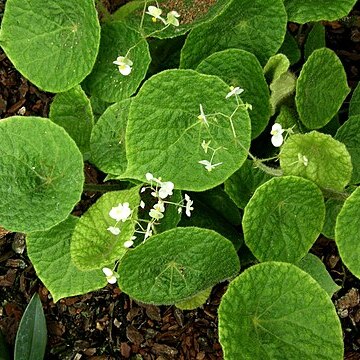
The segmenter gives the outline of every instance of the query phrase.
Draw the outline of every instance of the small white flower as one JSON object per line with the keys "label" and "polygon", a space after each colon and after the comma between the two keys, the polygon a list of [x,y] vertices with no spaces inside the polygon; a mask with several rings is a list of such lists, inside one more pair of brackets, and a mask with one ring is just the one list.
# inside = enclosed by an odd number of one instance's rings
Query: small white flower
{"label": "small white flower", "polygon": [[153,208],[156,210],[160,212],[164,212],[165,210],[164,203],[161,201],[160,201],[154,205]]}
{"label": "small white flower", "polygon": [[145,204],[143,200],[141,200],[140,202],[140,206],[143,210],[145,208]]}
{"label": "small white flower", "polygon": [[133,247],[134,241],[136,238],[136,236],[132,236],[130,239],[130,240],[124,242],[123,246],[126,248],[130,248],[132,245]]}
{"label": "small white flower", "polygon": [[158,220],[162,219],[164,216],[165,215],[161,212],[153,208],[154,209],[151,209],[149,213],[150,217],[155,219]]}
{"label": "small white flower", "polygon": [[187,194],[185,194],[185,202],[186,200],[185,211],[186,214],[189,218],[191,215],[191,211],[195,210],[194,209],[193,206],[192,208],[193,202]]}
{"label": "small white flower", "polygon": [[148,225],[144,236],[144,240],[145,240],[150,237],[152,236],[151,224],[149,223]]}
{"label": "small white flower", "polygon": [[209,146],[211,142],[211,141],[210,139],[207,143],[204,139],[201,144],[201,146],[203,149],[205,153],[207,153],[209,148]]}
{"label": "small white flower", "polygon": [[112,208],[109,213],[109,216],[117,221],[121,221],[124,222],[128,219],[131,214],[131,209],[129,208],[129,204],[130,203],[126,202],[123,204],[119,203],[119,205],[115,207]]}
{"label": "small white flower", "polygon": [[279,123],[275,123],[272,127],[270,134],[272,135],[271,139],[271,143],[276,147],[280,147],[283,143],[283,135],[284,129],[282,129],[282,127]]}
{"label": "small white flower", "polygon": [[114,235],[119,235],[120,233],[120,228],[113,226],[111,226],[106,229],[111,232]]}
{"label": "small white flower", "polygon": [[182,207],[178,207],[178,213],[181,214],[182,212]]}
{"label": "small white flower", "polygon": [[144,193],[146,191],[146,187],[142,187],[140,191],[140,193]]}
{"label": "small white flower", "polygon": [[236,95],[240,95],[243,91],[244,93],[244,89],[243,89],[239,87],[235,87],[231,86],[230,88],[230,92],[227,94],[225,98],[227,99],[232,96]]}
{"label": "small white flower", "polygon": [[105,267],[101,269],[105,275],[108,282],[108,283],[113,284],[117,282],[117,274],[110,269]]}
{"label": "small white flower", "polygon": [[148,15],[152,16],[152,21],[155,22],[158,20],[160,20],[165,24],[166,24],[165,20],[161,17],[162,11],[161,9],[155,6],[149,6],[147,11],[146,14],[150,14]]}
{"label": "small white flower", "polygon": [[205,166],[205,169],[210,172],[211,171],[216,167],[222,164],[222,162],[214,164],[213,164],[207,160],[202,160],[197,163],[199,163]]}
{"label": "small white flower", "polygon": [[177,18],[181,17],[180,16],[176,11],[170,11],[167,15],[167,17],[166,24],[170,24],[176,27],[179,26],[179,20]]}
{"label": "small white flower", "polygon": [[145,176],[147,181],[151,181],[154,180],[154,176],[150,173],[146,173],[146,175]]}
{"label": "small white flower", "polygon": [[198,119],[202,121],[203,123],[209,127],[208,120],[207,122],[206,116],[203,110],[202,104],[200,104],[200,114],[198,115]]}
{"label": "small white flower", "polygon": [[127,57],[119,56],[113,63],[118,66],[119,71],[122,75],[126,76],[130,74],[132,69],[133,62],[129,59]]}
{"label": "small white flower", "polygon": [[245,109],[248,110],[252,110],[253,109],[252,104],[247,103],[243,104],[245,105]]}
{"label": "small white flower", "polygon": [[299,163],[302,163],[306,168],[308,165],[308,158],[306,156],[299,153],[298,154],[298,159]]}
{"label": "small white flower", "polygon": [[161,184],[160,188],[158,192],[159,197],[162,199],[164,199],[168,196],[169,196],[173,194],[174,184],[170,181],[166,182],[161,182]]}

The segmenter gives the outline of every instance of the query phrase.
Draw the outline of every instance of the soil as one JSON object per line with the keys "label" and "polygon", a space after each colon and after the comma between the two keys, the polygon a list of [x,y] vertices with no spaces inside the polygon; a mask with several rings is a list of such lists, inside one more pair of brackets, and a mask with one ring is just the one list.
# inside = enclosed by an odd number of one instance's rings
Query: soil
{"label": "soil", "polygon": [[[45,359],[77,360],[82,359],[102,360],[111,359],[201,360],[205,359],[218,360],[223,358],[217,334],[217,309],[221,298],[227,287],[226,283],[215,286],[209,299],[203,307],[192,311],[181,311],[173,306],[153,306],[140,304],[132,300],[115,286],[109,285],[99,291],[80,296],[63,299],[54,304],[48,291],[38,278],[26,254],[24,234],[10,233],[0,228],[0,328],[12,350],[16,333],[22,314],[32,295],[36,292],[40,295],[46,318],[48,329],[48,343]],[[360,359],[360,280],[355,278],[342,264],[335,243],[321,236],[310,250],[322,260],[336,283],[342,286],[341,290],[332,297],[340,318],[344,336],[346,359]],[[1,49],[0,52],[0,119],[19,114],[47,117],[53,95],[39,90],[16,71]],[[339,55],[347,71],[349,84],[353,89],[360,78],[360,6],[359,3],[348,18],[327,24],[327,45]],[[74,213],[80,215],[98,198],[99,194],[86,192]],[[87,163],[85,170],[87,183],[100,183],[105,176]],[[103,3],[112,11],[119,7],[124,1],[107,1]],[[0,0],[0,20],[4,7],[5,0]],[[290,31],[297,31],[297,24],[289,25]]]}

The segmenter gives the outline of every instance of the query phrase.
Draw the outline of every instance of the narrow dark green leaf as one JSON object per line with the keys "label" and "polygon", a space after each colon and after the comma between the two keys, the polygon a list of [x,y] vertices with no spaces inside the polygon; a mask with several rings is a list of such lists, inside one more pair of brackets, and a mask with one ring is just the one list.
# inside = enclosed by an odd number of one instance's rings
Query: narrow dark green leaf
{"label": "narrow dark green leaf", "polygon": [[17,334],[15,343],[14,360],[40,360],[44,358],[47,339],[47,331],[45,318],[41,302],[39,298],[38,294],[34,294],[25,311],[21,320]]}

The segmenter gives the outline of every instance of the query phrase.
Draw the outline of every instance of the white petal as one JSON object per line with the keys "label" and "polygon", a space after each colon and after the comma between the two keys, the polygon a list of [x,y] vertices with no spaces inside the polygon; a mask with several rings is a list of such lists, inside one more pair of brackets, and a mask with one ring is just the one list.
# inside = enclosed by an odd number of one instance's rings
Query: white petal
{"label": "white petal", "polygon": [[105,276],[109,277],[113,276],[113,271],[110,269],[106,267],[102,268],[102,270],[105,275]]}
{"label": "white petal", "polygon": [[154,179],[153,175],[150,173],[146,173],[146,175],[145,176],[147,181],[150,181]]}
{"label": "white petal", "polygon": [[285,131],[282,128],[281,124],[277,123],[275,123],[272,127],[271,132],[269,132],[273,135],[281,134]]}
{"label": "white petal", "polygon": [[129,241],[125,241],[123,245],[125,248],[131,248],[129,247],[133,246],[134,242],[131,240],[127,240]]}
{"label": "white petal", "polygon": [[107,278],[108,283],[113,284],[114,284],[118,281],[117,280],[116,276],[112,275],[114,276],[108,277]]}
{"label": "white petal", "polygon": [[271,137],[271,143],[276,147],[280,147],[283,143],[283,136],[280,134],[276,135],[275,135]]}
{"label": "white petal", "polygon": [[130,74],[132,69],[131,66],[127,65],[121,65],[120,67],[119,65],[119,70],[122,75],[126,76]]}
{"label": "white petal", "polygon": [[143,202],[141,199],[140,206],[143,210],[145,208],[145,204],[144,201]]}
{"label": "white petal", "polygon": [[114,235],[119,235],[120,233],[120,228],[112,226],[111,226],[106,229],[109,231]]}

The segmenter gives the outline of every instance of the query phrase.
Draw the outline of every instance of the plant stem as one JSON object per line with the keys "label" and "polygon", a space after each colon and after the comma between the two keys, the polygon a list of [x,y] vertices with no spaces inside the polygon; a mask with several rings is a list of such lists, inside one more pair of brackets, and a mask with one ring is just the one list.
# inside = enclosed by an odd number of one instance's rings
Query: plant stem
{"label": "plant stem", "polygon": [[102,22],[106,23],[107,22],[111,21],[111,15],[109,11],[108,11],[106,7],[102,2],[101,0],[96,0],[96,7],[101,16],[102,20]]}
{"label": "plant stem", "polygon": [[254,166],[258,168],[268,174],[272,176],[274,176],[278,177],[283,175],[283,171],[280,169],[273,168],[263,164],[261,159],[257,159],[255,158],[253,159],[254,163]]}
{"label": "plant stem", "polygon": [[338,191],[331,189],[321,189],[323,194],[325,198],[329,198],[342,201],[345,201],[350,195],[349,193]]}

